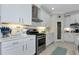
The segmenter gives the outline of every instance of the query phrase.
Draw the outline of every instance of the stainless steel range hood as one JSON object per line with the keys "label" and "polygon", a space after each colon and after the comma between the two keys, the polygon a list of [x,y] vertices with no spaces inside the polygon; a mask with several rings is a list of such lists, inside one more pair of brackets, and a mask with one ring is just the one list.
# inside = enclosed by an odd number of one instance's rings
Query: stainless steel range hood
{"label": "stainless steel range hood", "polygon": [[39,11],[39,8],[37,6],[33,5],[32,6],[32,21],[35,22],[42,22],[44,20],[39,19],[38,15]]}
{"label": "stainless steel range hood", "polygon": [[75,28],[79,28],[79,23],[74,23],[70,24],[70,27]]}
{"label": "stainless steel range hood", "polygon": [[44,21],[37,18],[32,18],[32,21],[35,22],[42,22]]}

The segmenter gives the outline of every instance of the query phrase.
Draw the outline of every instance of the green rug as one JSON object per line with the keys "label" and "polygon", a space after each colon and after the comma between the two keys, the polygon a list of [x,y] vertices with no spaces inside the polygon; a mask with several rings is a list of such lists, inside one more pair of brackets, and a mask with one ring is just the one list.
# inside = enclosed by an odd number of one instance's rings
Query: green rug
{"label": "green rug", "polygon": [[67,49],[66,48],[58,47],[53,51],[52,55],[66,55],[67,53]]}

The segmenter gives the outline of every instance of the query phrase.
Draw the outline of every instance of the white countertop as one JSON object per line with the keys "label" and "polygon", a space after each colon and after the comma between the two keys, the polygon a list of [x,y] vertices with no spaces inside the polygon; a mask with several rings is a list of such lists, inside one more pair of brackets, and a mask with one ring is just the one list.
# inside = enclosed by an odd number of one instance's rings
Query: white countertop
{"label": "white countertop", "polygon": [[20,39],[23,38],[28,38],[36,35],[28,35],[22,34],[24,35],[20,35],[8,37],[4,38],[0,38],[0,43],[3,42],[14,40]]}

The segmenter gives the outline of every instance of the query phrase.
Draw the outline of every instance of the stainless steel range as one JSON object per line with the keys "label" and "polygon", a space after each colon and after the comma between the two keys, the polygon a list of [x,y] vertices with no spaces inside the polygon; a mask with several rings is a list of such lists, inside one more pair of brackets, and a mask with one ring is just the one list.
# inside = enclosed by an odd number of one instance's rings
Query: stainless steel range
{"label": "stainless steel range", "polygon": [[35,54],[37,55],[43,51],[46,47],[46,34],[42,33],[40,33],[35,29],[31,29],[27,31],[27,34],[34,35],[36,35],[36,53]]}
{"label": "stainless steel range", "polygon": [[36,34],[36,54],[38,54],[42,52],[46,47],[46,34]]}

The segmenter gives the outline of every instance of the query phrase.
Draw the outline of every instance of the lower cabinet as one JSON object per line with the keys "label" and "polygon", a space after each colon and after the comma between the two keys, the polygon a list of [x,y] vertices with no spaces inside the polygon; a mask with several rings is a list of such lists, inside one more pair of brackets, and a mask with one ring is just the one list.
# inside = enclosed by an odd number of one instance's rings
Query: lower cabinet
{"label": "lower cabinet", "polygon": [[74,34],[70,33],[64,33],[64,34],[63,38],[64,36],[64,41],[70,42],[74,42],[75,36],[74,38]]}
{"label": "lower cabinet", "polygon": [[54,34],[55,33],[47,33],[46,36],[46,46],[50,45],[51,43],[55,41]]}
{"label": "lower cabinet", "polygon": [[35,37],[29,37],[31,38],[27,38],[27,39],[24,43],[24,54],[27,55],[31,55],[35,54]]}
{"label": "lower cabinet", "polygon": [[1,45],[1,54],[4,55],[14,55],[23,54],[23,40],[11,40],[13,41],[2,42]]}
{"label": "lower cabinet", "polygon": [[0,49],[1,47],[0,51],[0,54],[3,55],[31,55],[35,54],[35,37],[30,37],[32,38],[23,38],[18,40],[18,39],[10,41],[4,42],[3,41],[0,45],[1,45]]}

